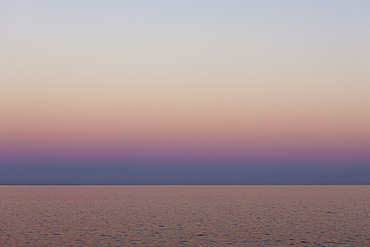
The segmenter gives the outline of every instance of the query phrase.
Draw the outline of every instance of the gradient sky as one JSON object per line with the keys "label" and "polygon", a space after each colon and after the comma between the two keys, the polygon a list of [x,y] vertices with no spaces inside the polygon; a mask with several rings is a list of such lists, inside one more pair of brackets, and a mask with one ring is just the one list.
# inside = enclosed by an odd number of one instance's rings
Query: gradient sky
{"label": "gradient sky", "polygon": [[312,183],[333,184],[370,184],[370,1],[117,1],[15,1],[0,1],[0,184],[78,183],[121,184],[306,184]]}

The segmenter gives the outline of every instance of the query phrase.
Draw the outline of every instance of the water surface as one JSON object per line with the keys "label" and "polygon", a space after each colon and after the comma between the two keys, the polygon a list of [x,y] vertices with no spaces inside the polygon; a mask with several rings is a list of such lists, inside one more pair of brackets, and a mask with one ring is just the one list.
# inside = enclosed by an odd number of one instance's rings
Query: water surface
{"label": "water surface", "polygon": [[239,246],[283,246],[287,245],[306,246],[370,246],[370,186],[212,186],[127,186],[0,186],[0,246],[179,246],[183,245],[194,246],[205,246],[209,245],[220,246],[230,245]]}

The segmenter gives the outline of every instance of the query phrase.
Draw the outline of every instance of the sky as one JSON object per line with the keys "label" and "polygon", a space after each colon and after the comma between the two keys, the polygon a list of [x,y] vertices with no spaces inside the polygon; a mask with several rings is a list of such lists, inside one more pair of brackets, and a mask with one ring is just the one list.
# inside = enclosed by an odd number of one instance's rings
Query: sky
{"label": "sky", "polygon": [[0,1],[0,184],[370,184],[370,1],[221,1],[217,0],[183,1],[21,1]]}

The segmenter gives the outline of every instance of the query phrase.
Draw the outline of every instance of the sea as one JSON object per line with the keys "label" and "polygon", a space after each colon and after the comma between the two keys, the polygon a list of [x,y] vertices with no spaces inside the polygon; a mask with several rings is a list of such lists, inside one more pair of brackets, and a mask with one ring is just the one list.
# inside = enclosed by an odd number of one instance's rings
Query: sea
{"label": "sea", "polygon": [[370,246],[370,185],[253,185],[111,185],[27,185],[23,186],[13,185],[0,185],[0,246],[230,246]]}

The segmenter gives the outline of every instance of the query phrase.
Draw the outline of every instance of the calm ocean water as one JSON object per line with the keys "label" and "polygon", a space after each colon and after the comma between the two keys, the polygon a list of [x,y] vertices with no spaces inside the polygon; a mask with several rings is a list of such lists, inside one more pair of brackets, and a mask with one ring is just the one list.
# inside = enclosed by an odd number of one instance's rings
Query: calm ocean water
{"label": "calm ocean water", "polygon": [[230,245],[237,246],[283,246],[287,245],[306,246],[370,246],[370,186],[0,186],[0,246],[183,246],[205,246],[209,245],[220,246]]}

